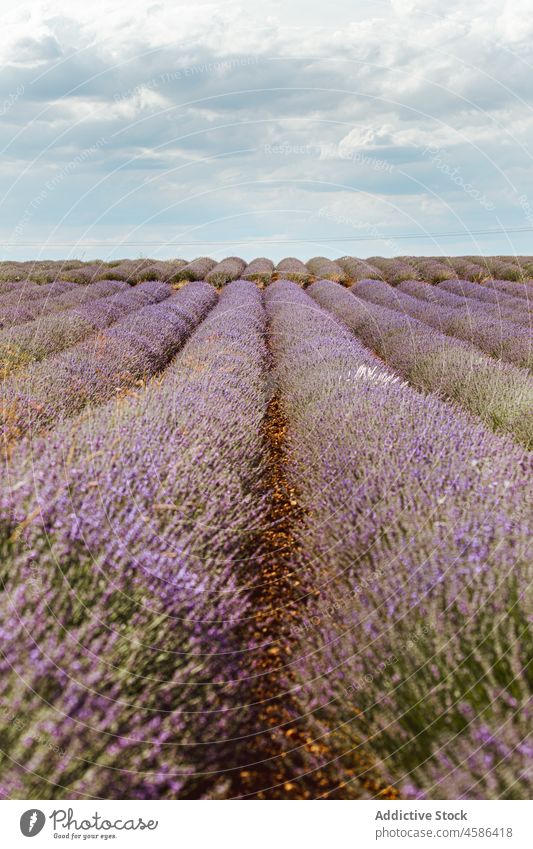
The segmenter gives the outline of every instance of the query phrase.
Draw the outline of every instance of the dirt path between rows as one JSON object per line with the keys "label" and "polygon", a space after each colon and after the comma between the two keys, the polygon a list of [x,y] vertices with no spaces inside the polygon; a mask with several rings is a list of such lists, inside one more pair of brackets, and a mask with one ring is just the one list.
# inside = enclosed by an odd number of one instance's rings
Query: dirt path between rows
{"label": "dirt path between rows", "polygon": [[302,717],[297,695],[287,691],[296,686],[296,676],[289,665],[299,650],[296,626],[303,621],[312,599],[312,592],[302,584],[303,577],[295,571],[295,558],[298,548],[295,529],[303,514],[297,493],[288,480],[286,470],[286,441],[287,425],[279,398],[275,396],[269,403],[264,429],[270,455],[269,472],[265,485],[270,493],[270,507],[261,541],[263,556],[252,564],[256,582],[251,594],[255,618],[242,625],[242,644],[256,646],[244,655],[249,687],[247,691],[248,708],[246,724],[250,723],[253,733],[239,742],[235,754],[239,767],[230,776],[230,798],[279,799],[353,798],[378,795],[382,798],[396,798],[396,793],[374,777],[370,762],[360,755],[348,766],[338,763],[339,752],[332,752],[323,728],[309,717]]}

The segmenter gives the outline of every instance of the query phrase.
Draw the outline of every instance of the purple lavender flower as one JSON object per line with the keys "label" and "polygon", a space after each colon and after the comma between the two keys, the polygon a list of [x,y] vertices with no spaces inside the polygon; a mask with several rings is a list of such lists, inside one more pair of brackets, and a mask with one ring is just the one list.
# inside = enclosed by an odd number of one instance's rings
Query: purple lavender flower
{"label": "purple lavender flower", "polygon": [[533,448],[533,384],[529,373],[508,363],[496,363],[473,346],[445,335],[414,318],[356,297],[357,286],[349,292],[326,280],[312,285],[308,290],[313,299],[343,322],[360,338],[362,342],[414,386],[427,392],[433,392],[445,399],[458,403],[479,417],[495,430],[510,434],[529,449]]}
{"label": "purple lavender flower", "polygon": [[411,261],[421,279],[433,283],[438,283],[457,276],[450,262],[441,262],[433,258],[420,258],[412,257]]}
{"label": "purple lavender flower", "polygon": [[47,315],[34,321],[0,331],[0,371],[4,376],[32,362],[63,350],[111,324],[123,316],[151,303],[156,303],[168,297],[172,291],[168,285],[152,281],[104,298],[100,298],[58,314]]}
{"label": "purple lavender flower", "polygon": [[300,283],[303,287],[309,280],[311,275],[305,264],[299,260],[293,257],[288,257],[281,260],[276,267],[276,273],[281,278],[291,280]]}
{"label": "purple lavender flower", "polygon": [[[433,286],[417,281],[408,280],[401,283],[398,287],[400,291],[431,303],[458,310],[457,315],[461,314],[465,316],[476,315],[483,315],[504,325],[508,322],[515,324],[522,324],[528,328],[530,324],[530,316],[521,299],[515,307],[514,301],[510,303],[504,299],[497,303],[489,303],[466,295],[466,290],[461,292],[463,285],[479,285],[465,281],[455,281],[456,287],[452,281],[437,286]],[[447,289],[449,283],[453,288]]]}
{"label": "purple lavender flower", "polygon": [[191,281],[204,280],[212,269],[213,270],[217,264],[215,261],[207,257],[200,257],[188,263],[184,266],[178,269],[174,277],[176,282],[181,280],[186,281]]}
{"label": "purple lavender flower", "polygon": [[524,299],[530,303],[533,298],[533,281],[524,280],[520,282],[516,282],[504,280],[495,279],[493,280],[486,280],[484,283],[484,287],[506,294]]}
{"label": "purple lavender flower", "polygon": [[[298,569],[313,580],[317,595],[325,606],[335,597],[350,600],[343,618],[300,635],[292,667],[298,671],[302,715],[310,711],[327,722],[338,753],[359,751],[365,737],[386,777],[401,790],[408,781],[429,798],[451,798],[458,781],[469,798],[528,797],[529,788],[523,772],[524,758],[517,748],[528,734],[526,662],[528,648],[517,635],[527,633],[527,605],[523,593],[532,576],[529,543],[531,456],[507,439],[490,432],[471,417],[434,396],[422,395],[400,381],[338,321],[295,285],[280,280],[265,291],[274,368],[288,427],[290,481],[299,495],[304,518],[299,534]],[[460,705],[469,702],[477,719],[490,730],[492,748],[503,752],[488,772],[477,768],[476,739]],[[503,692],[514,695],[519,704],[516,710],[500,697]],[[369,280],[367,288],[383,285]]]}
{"label": "purple lavender flower", "polygon": [[34,364],[2,384],[0,412],[0,432],[6,441],[21,437],[31,431],[54,425],[64,416],[72,416],[88,405],[101,404],[116,395],[127,392],[143,384],[145,380],[165,367],[217,299],[215,291],[208,283],[189,283],[175,295],[155,304],[144,307],[124,317],[94,337],[78,344],[56,356]]}
{"label": "purple lavender flower", "polygon": [[246,267],[242,273],[242,279],[251,280],[264,285],[271,281],[274,265],[272,261],[266,258],[261,257],[253,260]]}
{"label": "purple lavender flower", "polygon": [[493,288],[489,285],[491,281],[485,281],[484,285],[469,281],[458,279],[449,279],[442,282],[438,288],[466,298],[473,298],[489,304],[493,304],[511,307],[512,306],[518,309],[524,310],[525,306],[521,299]]}
{"label": "purple lavender flower", "polygon": [[[379,281],[361,281],[354,286],[354,293],[359,297],[377,304],[400,311],[436,328],[447,335],[453,336],[473,344],[493,357],[527,368],[533,367],[533,353],[530,335],[525,328],[503,321],[498,321],[487,313],[483,304],[476,305],[473,301],[468,310],[449,305],[450,300],[456,297],[435,287],[415,281],[404,282],[395,288]],[[417,298],[405,292],[407,286],[410,292],[417,290]],[[421,300],[418,295],[422,295],[428,300]]]}
{"label": "purple lavender flower", "polygon": [[468,257],[440,257],[436,259],[449,264],[459,278],[476,282],[480,282],[489,277],[491,273],[486,263],[486,257],[480,257],[470,258]]}
{"label": "purple lavender flower", "polygon": [[369,263],[361,259],[354,257],[347,256],[336,259],[336,264],[342,268],[348,279],[354,282],[361,279],[382,279],[382,273],[375,267]]}
{"label": "purple lavender flower", "polygon": [[328,258],[319,256],[311,259],[305,264],[313,276],[319,279],[327,279],[339,282],[346,282],[348,278],[344,269],[339,265]]}
{"label": "purple lavender flower", "polygon": [[372,257],[366,260],[366,261],[377,268],[381,272],[384,279],[392,285],[396,285],[404,280],[417,278],[417,274],[416,270],[410,262],[405,258],[394,258]]}
{"label": "purple lavender flower", "polygon": [[103,280],[96,283],[81,287],[76,285],[68,290],[45,298],[22,300],[15,306],[0,307],[0,328],[19,324],[36,319],[41,316],[62,311],[83,303],[99,298],[114,294],[127,288],[127,284],[108,280]]}
{"label": "purple lavender flower", "polygon": [[228,283],[237,279],[242,275],[246,267],[246,263],[239,257],[229,257],[216,264],[205,276],[205,280],[213,285],[217,288],[220,288]]}
{"label": "purple lavender flower", "polygon": [[[90,415],[60,424],[47,439],[26,440],[13,453],[6,466],[0,500],[0,545],[3,586],[1,610],[7,638],[0,670],[0,701],[13,706],[26,720],[22,730],[12,724],[3,745],[11,758],[0,777],[4,797],[194,798],[217,790],[223,778],[218,778],[241,732],[242,692],[237,677],[243,648],[235,632],[239,618],[252,615],[236,574],[254,554],[258,526],[265,512],[263,420],[267,404],[265,316],[259,291],[252,283],[236,282],[224,289],[219,301],[160,378],[138,394],[92,409]],[[24,739],[47,735],[63,755],[35,743],[25,750]]]}

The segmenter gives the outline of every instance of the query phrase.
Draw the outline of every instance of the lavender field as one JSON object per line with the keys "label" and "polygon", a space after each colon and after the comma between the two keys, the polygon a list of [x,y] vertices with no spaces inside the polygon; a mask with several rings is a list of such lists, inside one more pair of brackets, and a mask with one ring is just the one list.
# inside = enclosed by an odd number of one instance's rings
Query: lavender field
{"label": "lavender field", "polygon": [[0,536],[2,654],[0,672],[0,794],[5,799],[528,799],[532,789],[532,629],[531,484],[533,437],[533,257],[368,257],[252,259],[232,258],[0,263],[0,338],[2,470]]}

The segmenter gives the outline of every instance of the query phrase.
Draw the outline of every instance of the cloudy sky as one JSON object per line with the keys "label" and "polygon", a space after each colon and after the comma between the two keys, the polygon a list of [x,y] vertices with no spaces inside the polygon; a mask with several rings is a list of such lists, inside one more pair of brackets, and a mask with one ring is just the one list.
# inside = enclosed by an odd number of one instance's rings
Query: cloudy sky
{"label": "cloudy sky", "polygon": [[1,259],[62,257],[179,256],[313,256],[478,253],[533,254],[533,195],[533,20],[531,0],[500,2],[329,0],[324,5],[301,0],[262,2],[112,2],[62,2],[17,3],[3,13],[0,41],[0,217]]}

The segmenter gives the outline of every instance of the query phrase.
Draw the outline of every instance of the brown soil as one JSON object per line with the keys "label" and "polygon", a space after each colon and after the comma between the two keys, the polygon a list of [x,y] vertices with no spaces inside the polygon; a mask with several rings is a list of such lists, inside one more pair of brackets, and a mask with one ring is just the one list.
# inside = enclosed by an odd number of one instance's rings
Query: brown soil
{"label": "brown soil", "polygon": [[308,717],[301,717],[297,696],[287,692],[296,685],[295,675],[289,665],[298,651],[296,625],[302,621],[314,594],[302,584],[302,577],[294,570],[298,545],[294,530],[303,513],[297,492],[286,477],[286,437],[287,425],[278,397],[270,401],[264,429],[270,452],[269,476],[265,483],[271,495],[270,508],[262,541],[264,554],[253,566],[258,579],[252,594],[252,606],[257,612],[254,620],[244,624],[242,631],[243,646],[253,644],[254,648],[245,656],[246,674],[251,680],[248,695],[250,724],[255,733],[241,742],[235,753],[237,762],[244,765],[230,775],[230,794],[232,798],[277,799],[353,798],[378,795],[382,798],[396,798],[397,794],[373,777],[371,763],[360,754],[349,767],[339,765],[321,726]]}

